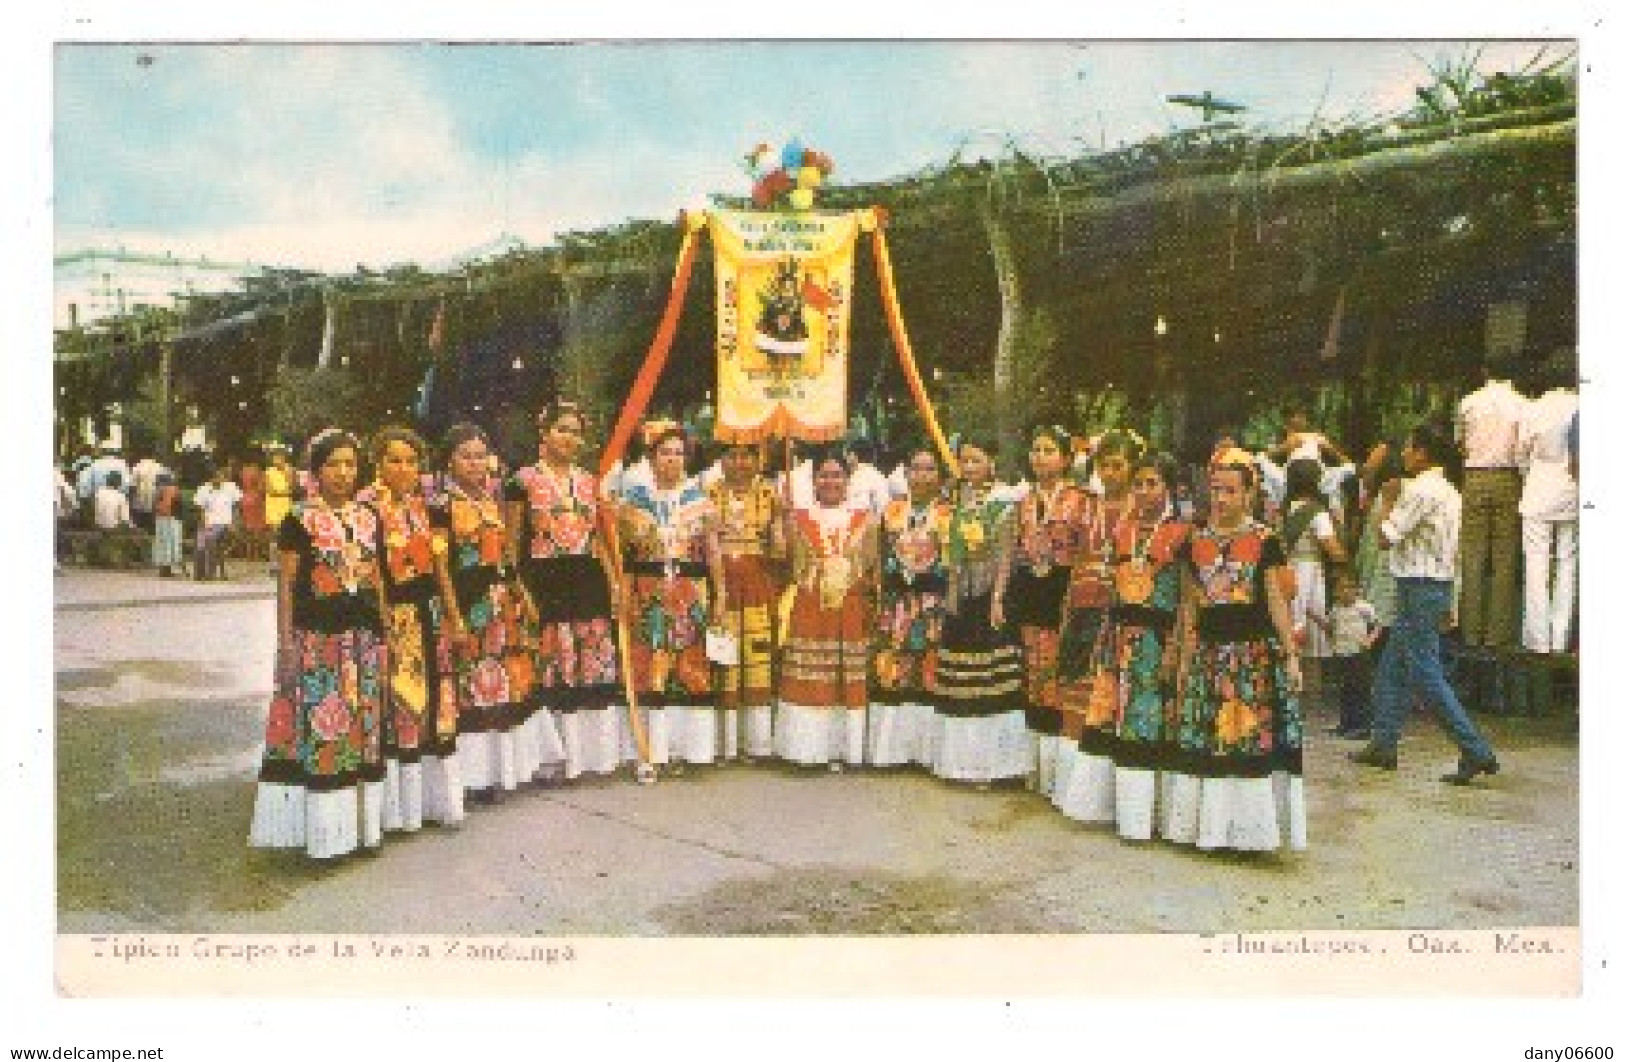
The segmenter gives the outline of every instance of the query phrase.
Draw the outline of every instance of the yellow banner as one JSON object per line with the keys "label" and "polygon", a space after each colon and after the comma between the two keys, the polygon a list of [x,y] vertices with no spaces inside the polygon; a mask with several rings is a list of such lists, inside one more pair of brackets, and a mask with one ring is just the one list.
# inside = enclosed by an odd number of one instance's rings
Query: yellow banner
{"label": "yellow banner", "polygon": [[854,247],[860,229],[874,226],[869,211],[836,214],[717,211],[709,217],[716,262],[718,386],[716,433],[719,440],[751,442],[772,436],[827,441],[844,435],[847,418],[846,401]]}

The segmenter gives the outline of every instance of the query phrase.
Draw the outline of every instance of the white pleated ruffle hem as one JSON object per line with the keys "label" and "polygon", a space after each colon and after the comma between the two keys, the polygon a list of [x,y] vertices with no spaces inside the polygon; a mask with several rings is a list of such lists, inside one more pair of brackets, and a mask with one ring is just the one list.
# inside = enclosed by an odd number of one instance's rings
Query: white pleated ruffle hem
{"label": "white pleated ruffle hem", "polygon": [[928,738],[935,711],[931,705],[910,702],[897,704],[872,704],[868,710],[869,742],[866,761],[875,766],[900,766],[926,763]]}
{"label": "white pleated ruffle hem", "polygon": [[807,765],[832,763],[863,764],[865,756],[867,709],[807,707],[780,701],[774,727],[774,748],[777,756],[790,762]]}
{"label": "white pleated ruffle hem", "polygon": [[1245,851],[1302,850],[1307,848],[1306,804],[1302,777],[1282,772],[1263,778],[1208,778],[1170,773],[1162,775],[1161,833],[1165,839],[1206,849],[1226,848]]}
{"label": "white pleated ruffle hem", "polygon": [[1057,767],[1058,775],[1051,802],[1067,817],[1086,823],[1112,822],[1115,818],[1115,768],[1111,759],[1083,751],[1073,744],[1069,747],[1063,745]]}
{"label": "white pleated ruffle hem", "polygon": [[955,781],[984,782],[1029,775],[1036,767],[1035,746],[1026,724],[1025,711],[1014,710],[991,716],[959,717],[934,712],[929,731],[927,747],[930,768],[936,776]]}
{"label": "white pleated ruffle hem", "polygon": [[627,760],[636,758],[635,752],[627,753],[632,746],[632,737],[626,719],[627,709],[623,706],[613,705],[599,709],[582,709],[557,712],[557,723],[564,753],[564,773],[566,778],[574,779],[584,774],[612,774]]}
{"label": "white pleated ruffle hem", "polygon": [[330,858],[350,853],[360,847],[375,847],[382,843],[383,828],[384,783],[372,782],[326,792],[311,792],[303,786],[260,782],[257,787],[249,840],[251,847],[274,848],[304,848],[311,858]]}

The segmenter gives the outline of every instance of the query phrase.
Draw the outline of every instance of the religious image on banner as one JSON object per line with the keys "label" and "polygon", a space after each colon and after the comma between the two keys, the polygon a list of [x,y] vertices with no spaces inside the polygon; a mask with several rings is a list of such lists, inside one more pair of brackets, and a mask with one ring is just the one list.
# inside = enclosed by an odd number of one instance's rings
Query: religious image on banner
{"label": "religious image on banner", "polygon": [[840,437],[845,430],[853,255],[862,213],[835,214],[720,211],[710,218],[717,273],[718,369],[717,437],[722,440],[751,442],[772,436],[824,441]]}

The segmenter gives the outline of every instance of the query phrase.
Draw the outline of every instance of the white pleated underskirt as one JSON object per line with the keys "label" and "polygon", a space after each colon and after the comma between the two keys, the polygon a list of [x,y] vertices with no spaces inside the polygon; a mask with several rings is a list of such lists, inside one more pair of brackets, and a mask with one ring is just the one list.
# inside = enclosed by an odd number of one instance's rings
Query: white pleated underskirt
{"label": "white pleated underskirt", "polygon": [[508,730],[465,733],[459,736],[458,751],[463,785],[466,790],[514,790],[565,760],[565,743],[559,732],[559,725],[552,712],[540,709],[519,725]]}
{"label": "white pleated underskirt", "polygon": [[384,783],[376,782],[362,783],[335,791],[313,792],[300,785],[260,782],[257,787],[249,840],[250,847],[277,848],[304,848],[309,857],[323,859],[347,854],[362,846],[377,847],[382,841],[383,827]]}
{"label": "white pleated underskirt", "polygon": [[832,763],[859,764],[865,763],[866,725],[867,709],[807,707],[780,701],[774,722],[773,741],[775,755],[790,762],[807,765]]}
{"label": "white pleated underskirt", "polygon": [[742,709],[728,709],[721,711],[724,748],[723,753],[728,760],[742,757],[759,758],[769,758],[773,756],[773,711],[770,705]]}
{"label": "white pleated underskirt", "polygon": [[1037,734],[1033,737],[1035,761],[1035,766],[1031,776],[1030,788],[1044,797],[1054,800],[1055,795],[1057,762],[1064,739],[1058,735]]}
{"label": "white pleated underskirt", "polygon": [[1061,746],[1057,764],[1056,786],[1051,796],[1052,802],[1066,816],[1085,823],[1113,822],[1115,815],[1115,768],[1111,759],[1083,751],[1072,741]]}
{"label": "white pleated underskirt", "polygon": [[585,774],[611,774],[625,762],[636,759],[624,706],[613,705],[604,708],[557,711],[557,724],[563,754],[565,778],[573,779]]}
{"label": "white pleated underskirt", "polygon": [[1245,851],[1302,850],[1307,848],[1306,804],[1302,777],[1282,772],[1263,778],[1207,778],[1171,773],[1162,774],[1160,831],[1165,839],[1206,849],[1226,848]]}
{"label": "white pleated underskirt", "polygon": [[930,705],[908,702],[896,704],[873,704],[869,707],[867,763],[878,766],[896,766],[928,763],[928,741],[934,710]]}
{"label": "white pleated underskirt", "polygon": [[929,726],[927,742],[928,763],[933,774],[949,780],[979,782],[1026,776],[1036,768],[1036,750],[1022,710],[1013,710],[992,716],[963,718],[934,713]]}

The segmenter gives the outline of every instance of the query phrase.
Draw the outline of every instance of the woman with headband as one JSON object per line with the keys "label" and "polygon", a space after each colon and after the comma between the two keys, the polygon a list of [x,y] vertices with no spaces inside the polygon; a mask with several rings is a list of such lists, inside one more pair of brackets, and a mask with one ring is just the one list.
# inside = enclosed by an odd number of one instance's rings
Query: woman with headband
{"label": "woman with headband", "polygon": [[747,759],[772,756],[773,672],[776,638],[773,612],[781,594],[784,547],[780,493],[761,471],[762,455],[757,445],[738,443],[727,445],[721,460],[722,476],[707,492],[716,515],[724,585],[714,612],[715,622],[733,638],[739,652],[738,663],[719,667],[717,675],[717,704],[722,714],[724,755]]}
{"label": "woman with headband", "polygon": [[537,612],[510,559],[509,525],[489,477],[490,444],[481,428],[462,422],[449,429],[444,440],[445,475],[431,511],[447,572],[447,623],[453,664],[456,719],[464,789],[488,801],[562,765],[564,752],[553,715],[538,700],[535,653]]}
{"label": "woman with headband", "polygon": [[1097,643],[1112,597],[1110,550],[1120,524],[1131,511],[1130,479],[1132,468],[1145,450],[1144,440],[1132,429],[1116,428],[1101,434],[1090,455],[1091,474],[1100,483],[1100,493],[1090,495],[1084,512],[1082,540],[1072,568],[1065,609],[1058,663],[1063,738],[1057,750],[1051,799],[1065,815],[1083,821],[1110,821],[1111,809],[1096,802],[1111,790],[1112,776],[1110,721],[1090,712]]}
{"label": "woman with headband", "polygon": [[1086,513],[1090,510],[1088,495],[1064,475],[1071,460],[1072,441],[1069,433],[1057,426],[1044,426],[1033,432],[1028,457],[1035,484],[1017,505],[1015,553],[1009,583],[1002,600],[1002,616],[1019,632],[1023,649],[1027,707],[1027,724],[1035,739],[1036,762],[1035,787],[1046,796],[1053,796],[1055,766],[1061,741],[1061,704],[1057,668],[1063,610],[1074,563],[1083,544]]}
{"label": "woman with headband", "polygon": [[869,755],[871,763],[882,766],[929,762],[927,741],[934,712],[932,702],[947,585],[946,554],[951,507],[942,495],[942,471],[935,448],[923,444],[910,450],[905,464],[908,496],[891,501],[884,511],[881,529],[881,586],[874,655]]}
{"label": "woman with headband", "polygon": [[640,707],[648,711],[651,762],[669,764],[670,773],[680,774],[687,763],[716,763],[721,749],[715,698],[705,640],[713,603],[725,595],[714,509],[698,482],[686,475],[688,434],[675,422],[658,421],[645,424],[645,439],[650,455],[652,483],[634,483],[623,493],[617,510],[626,562],[626,608],[631,630],[631,672]]}
{"label": "woman with headband", "polygon": [[355,500],[361,448],[352,434],[330,427],[310,439],[306,464],[313,477],[314,492],[294,506],[278,529],[279,567],[277,606],[278,646],[276,685],[266,724],[265,747],[248,843],[254,847],[301,848],[312,858],[330,858],[382,843],[385,766],[382,753],[386,655],[383,618],[388,612],[378,562],[380,535],[376,510]]}
{"label": "woman with headband", "polygon": [[873,601],[878,557],[876,526],[867,509],[847,507],[848,464],[837,446],[824,446],[810,460],[814,495],[811,507],[793,512],[786,533],[793,593],[787,619],[774,736],[775,754],[790,762],[806,765],[827,765],[832,772],[865,762],[869,699],[868,680]]}
{"label": "woman with headband", "polygon": [[1074,772],[1076,785],[1095,784],[1097,792],[1077,795],[1073,805],[1091,809],[1095,821],[1115,821],[1120,837],[1147,841],[1153,836],[1158,772],[1172,763],[1172,738],[1167,723],[1173,708],[1179,646],[1174,634],[1180,602],[1185,552],[1192,527],[1177,518],[1173,498],[1179,479],[1177,462],[1168,454],[1150,453],[1135,461],[1131,474],[1132,510],[1116,527],[1108,549],[1112,598],[1098,641],[1086,723],[1111,753],[1112,773]]}
{"label": "woman with headband", "polygon": [[1234,451],[1220,456],[1210,470],[1210,512],[1207,523],[1192,533],[1185,572],[1179,633],[1181,644],[1174,736],[1178,746],[1174,766],[1164,775],[1160,831],[1166,839],[1204,849],[1273,850],[1308,846],[1302,771],[1301,671],[1293,642],[1286,556],[1278,535],[1251,517],[1258,473],[1248,456]]}
{"label": "woman with headband", "polygon": [[537,693],[540,704],[554,713],[565,752],[565,776],[572,779],[584,773],[610,774],[634,757],[621,690],[612,608],[619,591],[612,583],[599,525],[601,500],[598,479],[577,464],[583,449],[586,426],[585,412],[574,402],[558,401],[546,407],[538,417],[540,436],[538,460],[512,474],[504,489],[509,564],[516,564],[539,626]]}
{"label": "woman with headband", "polygon": [[993,448],[978,437],[962,437],[954,448],[963,478],[952,495],[947,533],[947,591],[935,686],[934,715],[926,745],[932,772],[939,777],[987,788],[996,780],[1026,777],[1034,767],[1034,750],[1025,722],[1021,646],[1004,613],[1004,597],[1014,545],[1014,522],[1010,504],[995,493]]}
{"label": "woman with headband", "polygon": [[451,592],[441,539],[437,536],[421,490],[420,470],[429,462],[427,443],[410,428],[391,426],[378,431],[370,446],[376,481],[357,496],[378,511],[381,528],[381,562],[390,607],[384,618],[389,650],[389,673],[386,685],[387,705],[383,742],[386,764],[384,828],[415,831],[426,820],[450,825],[460,822],[464,813],[463,782],[457,759],[457,713],[446,621]]}

